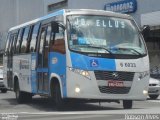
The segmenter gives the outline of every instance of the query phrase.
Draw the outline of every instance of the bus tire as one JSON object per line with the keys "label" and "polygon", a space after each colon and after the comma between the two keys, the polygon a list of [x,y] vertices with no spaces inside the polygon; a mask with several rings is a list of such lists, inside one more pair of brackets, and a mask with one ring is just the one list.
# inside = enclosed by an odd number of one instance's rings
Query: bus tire
{"label": "bus tire", "polygon": [[7,93],[7,89],[2,89],[1,92],[3,93]]}
{"label": "bus tire", "polygon": [[54,93],[54,99],[56,106],[57,109],[59,110],[63,110],[64,106],[64,101],[62,97],[61,96],[60,84],[59,86],[58,82],[55,86]]}
{"label": "bus tire", "polygon": [[126,109],[132,109],[133,101],[131,100],[123,100],[123,108]]}
{"label": "bus tire", "polygon": [[30,93],[25,92],[23,93],[25,97],[25,102],[31,102],[32,100],[32,94]]}
{"label": "bus tire", "polygon": [[20,104],[24,102],[24,97],[23,92],[20,91],[19,85],[18,81],[16,81],[15,86],[15,93],[17,102]]}
{"label": "bus tire", "polygon": [[32,99],[32,94],[30,93],[20,91],[19,85],[18,81],[16,81],[15,90],[16,99],[19,104],[27,102],[30,102]]}

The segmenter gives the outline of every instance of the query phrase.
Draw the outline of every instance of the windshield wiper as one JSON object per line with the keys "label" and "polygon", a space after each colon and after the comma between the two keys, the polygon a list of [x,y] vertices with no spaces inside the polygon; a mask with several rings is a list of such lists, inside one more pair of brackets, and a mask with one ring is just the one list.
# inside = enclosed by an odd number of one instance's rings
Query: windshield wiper
{"label": "windshield wiper", "polygon": [[94,48],[103,49],[109,53],[109,54],[113,54],[110,50],[104,47],[91,45],[84,45],[87,47]]}
{"label": "windshield wiper", "polygon": [[141,53],[136,50],[132,48],[117,48],[115,49],[122,50],[128,50],[133,51],[139,55],[142,56],[142,53]]}

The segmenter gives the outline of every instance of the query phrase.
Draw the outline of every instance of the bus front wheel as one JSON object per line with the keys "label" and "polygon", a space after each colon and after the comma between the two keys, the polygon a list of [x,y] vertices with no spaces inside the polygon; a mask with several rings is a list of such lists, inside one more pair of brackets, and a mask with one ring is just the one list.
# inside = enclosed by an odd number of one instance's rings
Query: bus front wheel
{"label": "bus front wheel", "polygon": [[133,101],[131,100],[123,100],[123,108],[126,109],[132,109]]}
{"label": "bus front wheel", "polygon": [[61,98],[61,94],[60,85],[58,84],[55,85],[54,94],[54,99],[56,106],[58,110],[62,110],[64,107],[64,101],[62,97]]}

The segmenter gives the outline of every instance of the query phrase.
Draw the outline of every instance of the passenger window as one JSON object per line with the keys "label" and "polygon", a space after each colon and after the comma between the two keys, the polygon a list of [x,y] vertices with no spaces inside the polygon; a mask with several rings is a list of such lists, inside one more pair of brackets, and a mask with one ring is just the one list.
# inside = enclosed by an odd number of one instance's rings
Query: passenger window
{"label": "passenger window", "polygon": [[44,43],[46,35],[46,28],[42,28],[42,30],[40,36],[41,37],[40,40],[39,50],[38,61],[39,59],[38,66],[41,67],[42,67],[42,63],[43,53]]}
{"label": "passenger window", "polygon": [[35,52],[36,50],[36,46],[37,38],[39,30],[40,23],[37,23],[39,24],[34,25],[32,34],[30,43],[30,47],[29,51],[31,52]]}
{"label": "passenger window", "polygon": [[15,34],[11,34],[9,40],[8,47],[7,45],[8,49],[7,52],[10,54],[14,54],[14,48],[15,50],[14,46],[17,39],[18,33],[13,33]]}
{"label": "passenger window", "polygon": [[26,50],[27,47],[27,43],[28,41],[29,31],[30,27],[26,27],[24,31],[24,34],[23,34],[21,46],[20,53],[26,53],[27,48]]}
{"label": "passenger window", "polygon": [[12,49],[14,54],[15,52],[16,54],[16,45],[18,41],[18,38],[19,30],[18,33],[14,35],[14,39]]}
{"label": "passenger window", "polygon": [[12,45],[14,40],[14,36],[13,33],[10,37],[10,40],[8,50],[9,54],[13,53],[12,52]]}
{"label": "passenger window", "polygon": [[49,47],[50,38],[51,36],[51,25],[48,25],[47,32],[46,36],[45,47]]}
{"label": "passenger window", "polygon": [[7,41],[5,51],[5,55],[7,55],[8,54],[9,44],[11,37],[10,39],[11,36],[9,32],[7,39]]}
{"label": "passenger window", "polygon": [[14,52],[15,53],[17,53],[15,54],[19,53],[21,40],[24,30],[22,29],[20,29],[18,36],[17,43],[16,44],[16,48]]}
{"label": "passenger window", "polygon": [[44,45],[44,58],[43,67],[48,67],[48,58],[49,46],[51,35],[51,25],[48,25],[46,35],[46,39]]}

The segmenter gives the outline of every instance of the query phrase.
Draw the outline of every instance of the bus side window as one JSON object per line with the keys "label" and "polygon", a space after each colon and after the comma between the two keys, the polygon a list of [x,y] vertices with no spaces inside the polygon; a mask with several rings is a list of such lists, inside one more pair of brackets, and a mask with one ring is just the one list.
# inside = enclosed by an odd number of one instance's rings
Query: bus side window
{"label": "bus side window", "polygon": [[26,46],[25,53],[29,53],[30,51],[31,36],[33,31],[34,25],[31,25],[30,28],[28,35]]}
{"label": "bus side window", "polygon": [[23,33],[22,41],[20,47],[21,45],[20,49],[20,53],[26,53],[27,48],[26,50],[27,46],[28,39],[30,27],[26,27],[24,30],[24,35]]}
{"label": "bus side window", "polygon": [[29,52],[35,52],[36,50],[36,45],[39,31],[40,23],[39,23],[35,25],[34,24],[33,29],[31,35],[31,39],[29,48]]}
{"label": "bus side window", "polygon": [[44,43],[46,36],[46,28],[44,28],[46,27],[42,28],[40,35],[40,41],[39,46],[38,50],[39,48],[39,52],[38,55],[39,53],[38,58],[39,59],[38,66],[41,67],[42,67],[42,61],[43,53]]}
{"label": "bus side window", "polygon": [[11,35],[9,34],[11,33],[8,33],[6,45],[5,50],[5,54],[3,55],[8,55],[9,44]]}
{"label": "bus side window", "polygon": [[12,47],[13,53],[13,54],[16,53],[16,43],[17,45],[19,31],[18,30],[17,34],[14,35],[14,39]]}
{"label": "bus side window", "polygon": [[14,45],[17,39],[18,31],[10,35],[10,38],[8,48],[8,52],[10,55],[14,54]]}
{"label": "bus side window", "polygon": [[59,27],[59,33],[58,33],[52,33],[53,36],[55,34],[55,39],[51,41],[55,41],[53,42],[51,42],[51,51],[54,52],[58,52],[62,54],[65,54],[65,43],[64,36],[64,32],[63,28]]}
{"label": "bus side window", "polygon": [[22,29],[20,29],[19,32],[17,41],[16,46],[16,48],[14,52],[16,54],[18,54],[20,50],[20,46],[21,40],[24,30]]}
{"label": "bus side window", "polygon": [[11,55],[12,51],[12,46],[14,38],[14,35],[12,34],[11,33],[10,37],[8,49],[8,54]]}
{"label": "bus side window", "polygon": [[46,38],[44,44],[44,58],[43,67],[46,67],[47,69],[48,65],[48,58],[49,46],[51,35],[51,25],[49,24],[47,28],[46,34]]}

